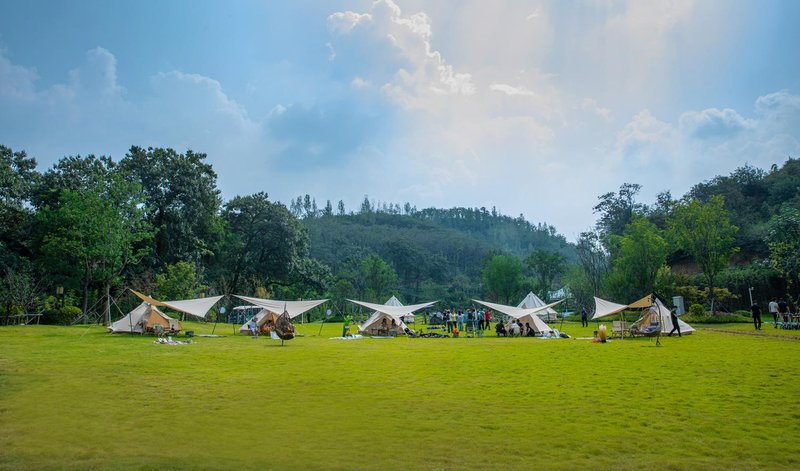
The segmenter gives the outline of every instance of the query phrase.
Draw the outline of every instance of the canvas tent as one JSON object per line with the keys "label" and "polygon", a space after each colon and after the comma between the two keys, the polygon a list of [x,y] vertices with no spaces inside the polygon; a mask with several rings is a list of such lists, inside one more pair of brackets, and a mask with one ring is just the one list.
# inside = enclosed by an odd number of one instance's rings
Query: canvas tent
{"label": "canvas tent", "polygon": [[167,316],[155,307],[146,302],[143,302],[124,317],[108,326],[111,333],[137,333],[142,334],[146,332],[152,332],[155,325],[160,325],[165,331],[172,332],[178,332],[181,328],[180,322]]}
{"label": "canvas tent", "polygon": [[[628,306],[635,308],[640,308],[645,309],[642,315],[631,327],[631,332],[635,334],[635,332],[640,331],[656,322],[660,324],[662,334],[666,335],[671,331],[673,327],[669,308],[658,298],[654,296],[655,302],[650,302],[646,307],[642,299]],[[684,335],[691,334],[695,329],[685,322],[678,318],[681,334]]]}
{"label": "canvas tent", "polygon": [[[283,312],[287,312],[290,318],[292,319],[327,301],[328,299],[303,301],[289,301],[273,300],[237,295],[233,295],[251,304],[263,308],[255,316],[260,330],[271,318],[274,323]],[[249,317],[244,325],[240,328],[240,333],[248,333],[249,331],[247,324],[250,320]]]}
{"label": "canvas tent", "polygon": [[368,308],[375,311],[358,329],[360,333],[371,335],[390,334],[404,334],[407,326],[403,320],[403,317],[414,312],[414,311],[428,307],[436,303],[437,301],[406,306],[400,305],[383,305],[347,299],[351,302]]}
{"label": "canvas tent", "polygon": [[[415,322],[415,314],[409,313],[400,317],[402,321],[407,324]],[[394,295],[383,305],[390,306],[404,306]]]}
{"label": "canvas tent", "polygon": [[[534,292],[529,292],[527,296],[516,307],[524,309],[543,307],[545,304]],[[546,322],[553,322],[557,320],[557,312],[551,308],[547,308],[546,310],[538,312],[536,315]]]}
{"label": "canvas tent", "polygon": [[156,324],[160,325],[167,331],[177,332],[181,330],[180,322],[165,315],[158,307],[165,307],[194,316],[204,318],[207,313],[223,296],[173,301],[159,301],[134,290],[129,290],[144,301],[121,319],[111,324],[108,329],[112,333],[143,333],[152,331]]}
{"label": "canvas tent", "polygon": [[591,320],[595,320],[612,315],[619,313],[628,308],[628,305],[619,304],[596,297],[594,297],[595,305],[595,312]]}
{"label": "canvas tent", "polygon": [[[280,314],[272,312],[265,308],[261,308],[255,315],[257,326],[259,332],[265,332],[265,326],[268,325],[274,326]],[[245,323],[240,327],[239,332],[242,334],[250,334],[249,325],[250,320],[253,317],[249,317]]]}
{"label": "canvas tent", "polygon": [[523,326],[527,323],[533,328],[535,332],[540,334],[552,330],[543,320],[539,318],[538,313],[553,307],[564,300],[557,301],[553,303],[537,307],[524,309],[519,307],[510,306],[478,300],[472,300],[478,303],[514,318],[521,322]]}

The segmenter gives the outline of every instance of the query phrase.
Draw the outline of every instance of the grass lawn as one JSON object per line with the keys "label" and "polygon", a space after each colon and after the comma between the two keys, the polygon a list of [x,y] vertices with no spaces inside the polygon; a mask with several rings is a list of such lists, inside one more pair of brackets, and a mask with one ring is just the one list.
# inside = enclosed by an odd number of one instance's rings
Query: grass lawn
{"label": "grass lawn", "polygon": [[[0,327],[0,469],[151,469],[342,469],[799,469],[797,440],[800,435],[800,340],[800,332],[775,330],[766,323],[760,336],[699,329],[694,335],[663,339],[661,348],[648,339],[617,340],[601,345],[582,340],[479,338],[330,340],[341,333],[341,326],[312,324],[297,326],[304,335],[280,347],[277,341],[233,335],[230,324],[216,327],[225,338],[195,338],[193,345],[155,346],[152,337],[109,335],[100,327]],[[572,323],[562,329],[574,336],[590,336],[594,326],[583,329]],[[709,326],[708,328],[752,332],[752,325]],[[186,330],[210,332],[209,324],[183,323]]]}

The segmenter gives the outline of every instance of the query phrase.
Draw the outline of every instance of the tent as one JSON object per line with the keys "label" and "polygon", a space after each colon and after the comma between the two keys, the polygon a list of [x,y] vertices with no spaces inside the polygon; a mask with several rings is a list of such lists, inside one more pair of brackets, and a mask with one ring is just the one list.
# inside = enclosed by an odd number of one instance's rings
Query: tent
{"label": "tent", "polygon": [[[527,296],[516,306],[523,309],[534,308],[545,306],[546,303],[541,300],[535,293],[529,292]],[[553,322],[557,320],[557,312],[551,308],[547,308],[547,309],[536,314],[540,318],[546,322]]]}
{"label": "tent", "polygon": [[[311,309],[327,301],[328,299],[303,301],[289,301],[273,300],[237,295],[233,295],[251,304],[262,308],[255,316],[259,330],[263,329],[264,325],[271,320],[274,325],[278,318],[283,312],[287,312],[291,319],[301,315]],[[240,333],[249,334],[248,324],[251,318],[248,318],[244,324],[240,327]]]}
{"label": "tent", "polygon": [[[265,325],[269,325],[274,326],[280,314],[271,311],[265,308],[261,308],[254,316],[256,320],[259,332],[265,332]],[[250,320],[253,317],[249,317],[245,323],[240,328],[239,332],[242,334],[250,334],[249,325]]]}
{"label": "tent", "polygon": [[[629,306],[640,307],[644,309],[642,316],[634,323],[631,326],[631,332],[635,335],[637,331],[641,332],[645,328],[656,322],[660,324],[662,334],[666,335],[671,331],[673,327],[669,308],[658,298],[654,296],[655,301],[650,303],[648,306],[644,306],[641,300]],[[681,334],[684,335],[690,334],[696,330],[687,323],[678,318]]]}
{"label": "tent", "polygon": [[[436,303],[438,301],[405,306],[387,305],[383,305],[347,299],[349,301],[375,311],[358,329],[360,333],[369,335],[388,334],[392,333],[397,334],[404,334],[407,326],[403,320],[403,317],[414,312],[414,311],[428,307]],[[390,301],[397,298],[391,297]]]}
{"label": "tent", "polygon": [[624,305],[604,300],[598,297],[594,297],[595,305],[595,312],[591,320],[595,320],[612,315],[619,313],[628,308],[628,305]]}
{"label": "tent", "polygon": [[142,334],[146,332],[152,332],[155,325],[160,325],[165,331],[178,332],[181,328],[180,322],[167,316],[156,307],[146,302],[143,302],[122,318],[109,326],[110,333],[137,333]]}
{"label": "tent", "polygon": [[472,300],[492,309],[496,310],[516,319],[521,322],[523,326],[527,323],[530,324],[534,331],[539,334],[553,330],[541,319],[539,318],[538,313],[546,310],[564,301],[563,300],[557,301],[553,303],[537,307],[524,309],[519,307],[515,307],[478,300]]}
{"label": "tent", "polygon": [[155,325],[159,323],[165,330],[176,332],[181,330],[180,322],[167,316],[156,308],[165,307],[194,316],[204,318],[207,313],[223,296],[173,301],[159,301],[134,290],[129,290],[144,302],[121,319],[111,324],[108,328],[111,333],[143,333],[152,331]]}
{"label": "tent", "polygon": [[[402,321],[407,324],[415,322],[415,315],[412,313],[408,313],[400,317]],[[390,306],[404,306],[394,295],[383,305]]]}

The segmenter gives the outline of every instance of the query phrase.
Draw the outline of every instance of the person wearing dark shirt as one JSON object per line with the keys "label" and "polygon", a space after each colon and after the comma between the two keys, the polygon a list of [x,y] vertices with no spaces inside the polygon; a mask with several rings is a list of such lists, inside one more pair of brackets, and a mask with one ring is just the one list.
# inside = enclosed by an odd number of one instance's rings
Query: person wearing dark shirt
{"label": "person wearing dark shirt", "polygon": [[679,321],[676,312],[676,308],[673,307],[670,311],[670,316],[673,327],[671,331],[669,332],[668,336],[671,336],[676,330],[680,338],[681,337],[682,337],[680,329]]}
{"label": "person wearing dark shirt", "polygon": [[585,307],[581,307],[581,319],[582,327],[588,327],[589,323],[588,322],[588,314]]}
{"label": "person wearing dark shirt", "polygon": [[762,321],[761,316],[761,310],[758,304],[754,303],[750,308],[755,329],[756,330],[761,330]]}

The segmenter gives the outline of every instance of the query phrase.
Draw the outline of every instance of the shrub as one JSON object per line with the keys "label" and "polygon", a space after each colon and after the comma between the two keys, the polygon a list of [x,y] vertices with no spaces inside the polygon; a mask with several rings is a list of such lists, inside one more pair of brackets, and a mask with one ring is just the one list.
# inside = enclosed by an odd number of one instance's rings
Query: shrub
{"label": "shrub", "polygon": [[742,316],[735,314],[727,314],[723,315],[712,316],[708,315],[698,315],[700,316],[688,315],[682,316],[682,320],[690,324],[696,323],[699,324],[713,324],[736,323],[749,323],[753,321],[749,318],[751,317]]}
{"label": "shrub", "polygon": [[705,312],[705,310],[703,306],[699,304],[692,304],[689,309],[689,315],[693,317],[699,317],[704,316]]}
{"label": "shrub", "polygon": [[72,322],[83,313],[80,308],[75,306],[65,306],[59,309],[49,309],[44,311],[41,322],[45,324],[68,325],[72,323]]}

